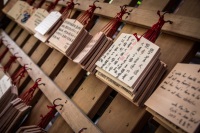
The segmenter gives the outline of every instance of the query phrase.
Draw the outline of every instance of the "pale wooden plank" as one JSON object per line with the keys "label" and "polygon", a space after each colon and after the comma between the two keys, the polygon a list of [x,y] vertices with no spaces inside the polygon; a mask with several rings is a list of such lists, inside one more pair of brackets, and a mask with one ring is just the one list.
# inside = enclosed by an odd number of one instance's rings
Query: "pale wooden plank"
{"label": "pale wooden plank", "polygon": [[[45,83],[45,86],[41,86],[40,88],[41,90],[47,97],[51,102],[52,103],[54,99],[59,98],[63,99],[59,102],[64,105],[62,110],[58,110],[62,116],[69,124],[75,132],[77,132],[84,127],[88,129],[86,130],[89,132],[101,132],[91,121],[91,120],[87,118],[83,112],[78,109],[78,108],[70,99],[70,98],[65,95],[49,78],[49,77],[44,74],[38,66],[34,64],[30,58],[5,34],[7,33],[3,32],[1,33],[4,34],[9,42],[10,42],[15,49],[11,52],[13,53],[18,52],[23,58],[23,60],[18,59],[19,63],[22,64],[26,63],[31,66],[30,67],[34,69],[34,71],[30,71],[29,74],[32,79],[35,80],[39,77],[42,78],[42,82]],[[81,118],[81,122],[80,120]]]}
{"label": "pale wooden plank", "polygon": [[18,0],[9,0],[8,2],[2,10],[4,13],[7,13]]}
{"label": "pale wooden plank", "polygon": [[184,0],[183,2],[177,10],[177,14],[180,15],[191,17],[193,17],[200,18],[200,10],[199,5],[200,7],[200,1],[198,0],[191,0],[193,1],[189,0]]}
{"label": "pale wooden plank", "polygon": [[7,34],[11,31],[15,24],[14,20],[13,22],[12,20],[6,28],[5,31]]}
{"label": "pale wooden plank", "polygon": [[[109,94],[110,91],[111,93],[111,89],[107,94],[103,93],[108,89],[108,86],[95,77],[95,75],[89,75],[83,83],[79,88],[75,94],[72,98],[72,99],[76,104],[78,106],[82,109],[84,113],[89,114],[92,110],[95,105],[102,97],[106,97],[107,98]],[[100,104],[99,106],[101,106]],[[93,114],[95,114],[94,112]],[[92,115],[91,117],[93,117]]]}
{"label": "pale wooden plank", "polygon": [[25,53],[28,54],[37,42],[39,40],[33,36],[31,36],[23,47],[24,48],[22,48]]}
{"label": "pale wooden plank", "polygon": [[0,54],[1,54],[5,51],[6,47],[7,46],[3,45],[0,47]]}
{"label": "pale wooden plank", "polygon": [[26,38],[27,36],[28,38],[29,33],[25,30],[23,30],[23,31],[20,35],[16,40],[16,44],[17,42],[18,46],[21,46],[24,41]]}
{"label": "pale wooden plank", "polygon": [[1,62],[2,67],[3,66],[7,63],[10,58],[10,57],[12,54],[8,51],[4,57]]}
{"label": "pale wooden plank", "polygon": [[[169,14],[165,16],[166,20],[172,20],[174,23],[171,25],[167,25],[163,26],[162,31],[165,33],[183,37],[191,39],[198,40],[200,39],[200,31],[198,30],[200,27],[200,19],[198,18],[188,17],[179,15],[171,14],[169,16]],[[124,21],[133,25],[135,25],[143,27],[150,27],[157,21],[158,17],[156,13],[157,9],[156,11],[136,8],[130,7],[127,9],[134,9],[126,20],[126,17],[123,17],[123,21]],[[101,10],[95,10],[95,14],[98,15],[108,17],[110,18],[115,16],[117,12],[121,11],[120,10],[119,6],[114,5],[112,4],[102,3],[98,3],[97,5],[104,8]],[[92,4],[92,1],[88,0],[89,1],[79,1],[79,3],[83,6],[76,6],[75,8],[78,10],[87,10],[89,4]],[[62,5],[65,5],[63,2]],[[49,1],[51,0],[47,0]]]}
{"label": "pale wooden plank", "polygon": [[[107,133],[116,132],[120,133],[121,132],[132,132],[134,128],[135,130],[138,123],[138,120],[142,119],[146,112],[145,109],[139,108],[134,105],[126,99],[120,95],[118,94],[106,110],[99,120],[99,121],[97,124],[100,129],[104,132]],[[139,126],[142,127],[142,125]]]}
{"label": "pale wooden plank", "polygon": [[43,43],[40,43],[39,45],[35,50],[31,56],[30,55],[31,58],[34,62],[35,63],[37,64],[43,57],[49,48],[48,46]]}
{"label": "pale wooden plank", "polygon": [[166,5],[169,1],[170,0],[161,0],[163,1],[157,0],[143,0],[141,4],[141,6],[140,4],[138,8],[140,9],[144,9],[144,10],[146,9],[151,10],[155,10],[153,11],[158,10],[162,11]]}
{"label": "pale wooden plank", "polygon": [[41,67],[41,68],[44,72],[45,74],[50,75],[58,64],[59,64],[60,61],[63,57],[63,55],[59,52],[55,50],[52,51],[52,52],[48,57],[45,62]]}
{"label": "pale wooden plank", "polygon": [[129,5],[131,1],[132,0],[122,0],[124,1],[118,0],[114,0],[110,3],[113,5],[113,4],[117,6]]}
{"label": "pale wooden plank", "polygon": [[190,40],[185,39],[173,36],[165,34],[161,34],[157,40],[156,43],[161,49],[161,53],[160,59],[166,63],[168,67],[168,72],[175,66],[177,62],[182,62],[188,53],[189,53],[193,46],[194,42]]}
{"label": "pale wooden plank", "polygon": [[21,27],[17,25],[10,35],[11,38],[14,39],[15,39],[17,35],[18,35],[22,28]]}
{"label": "pale wooden plank", "polygon": [[72,61],[70,60],[68,60],[68,61],[57,76],[56,77],[54,81],[66,94],[71,94],[71,93],[77,84],[82,78],[85,74],[86,72],[82,69],[81,68],[81,67]]}

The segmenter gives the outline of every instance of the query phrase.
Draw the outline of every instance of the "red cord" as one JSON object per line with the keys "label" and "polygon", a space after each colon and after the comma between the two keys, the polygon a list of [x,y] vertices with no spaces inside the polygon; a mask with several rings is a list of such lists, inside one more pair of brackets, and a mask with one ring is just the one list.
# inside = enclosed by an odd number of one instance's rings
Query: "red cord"
{"label": "red cord", "polygon": [[159,19],[157,23],[153,25],[150,29],[145,32],[143,36],[150,41],[154,43],[160,34],[161,32],[161,30],[164,24],[168,22],[169,22],[171,25],[172,21],[165,21],[164,19],[164,15],[167,13],[165,13],[162,15],[160,15],[160,11],[158,11],[157,14],[159,15]]}
{"label": "red cord", "polygon": [[84,25],[87,25],[91,19],[93,15],[96,8],[100,8],[101,7],[96,7],[96,6],[94,3],[93,5],[89,5],[90,8],[83,13],[77,20]]}
{"label": "red cord", "polygon": [[47,104],[47,108],[51,110],[45,115],[46,116],[41,115],[41,119],[38,124],[38,126],[44,129],[45,129],[45,128],[48,124],[54,117],[55,112],[56,114],[56,109],[57,105],[49,106]]}
{"label": "red cord", "polygon": [[122,20],[123,15],[127,13],[128,13],[126,7],[127,6],[122,6],[121,9],[122,10],[118,13],[117,14],[113,20],[112,20],[104,27],[103,28],[101,31],[105,33],[108,37],[112,37],[115,33],[116,32],[118,27],[119,27],[120,23]]}
{"label": "red cord", "polygon": [[28,89],[25,93],[23,93],[20,97],[24,102],[25,103],[28,105],[32,99],[33,97],[33,95],[36,89],[38,88],[39,84],[38,84],[41,80],[41,78],[40,78],[38,79],[37,79],[32,87]]}
{"label": "red cord", "polygon": [[23,77],[25,77],[25,73],[26,74],[28,69],[29,69],[31,68],[27,68],[25,64],[24,66],[23,66],[16,72],[11,76],[12,82],[14,85],[19,86],[20,82]]}
{"label": "red cord", "polygon": [[10,58],[7,63],[3,66],[3,69],[4,73],[8,72],[10,69],[13,63],[15,63],[17,58],[21,58],[19,57],[15,57],[17,56],[14,55],[10,56]]}

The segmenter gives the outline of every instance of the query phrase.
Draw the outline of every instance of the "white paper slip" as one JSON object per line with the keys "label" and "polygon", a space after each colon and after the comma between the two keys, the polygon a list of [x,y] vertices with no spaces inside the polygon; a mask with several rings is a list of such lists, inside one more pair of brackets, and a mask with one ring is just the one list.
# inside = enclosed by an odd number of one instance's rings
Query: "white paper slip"
{"label": "white paper slip", "polygon": [[45,35],[56,23],[61,17],[62,16],[60,12],[56,11],[52,11],[39,25],[35,28],[36,31],[42,35]]}
{"label": "white paper slip", "polygon": [[1,78],[0,83],[0,99],[6,91],[12,86],[11,79],[6,75],[5,75]]}
{"label": "white paper slip", "polygon": [[36,32],[35,29],[46,17],[46,15],[47,17],[49,13],[44,9],[38,8],[32,15],[25,24],[25,26],[33,32],[35,33]]}

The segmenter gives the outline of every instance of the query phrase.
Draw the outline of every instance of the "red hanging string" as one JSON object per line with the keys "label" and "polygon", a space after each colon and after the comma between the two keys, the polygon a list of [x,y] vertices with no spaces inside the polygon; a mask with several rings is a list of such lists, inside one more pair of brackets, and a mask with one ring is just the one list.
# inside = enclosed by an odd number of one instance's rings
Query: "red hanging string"
{"label": "red hanging string", "polygon": [[13,63],[15,63],[17,58],[21,58],[22,57],[18,57],[14,55],[10,56],[10,58],[7,63],[3,66],[3,69],[4,73],[8,72],[10,69]]}
{"label": "red hanging string", "polygon": [[[170,20],[166,21],[164,19],[164,15],[168,12],[166,12],[162,15],[161,16],[160,11],[157,11],[158,16],[159,14],[159,19],[157,23],[155,24],[141,36],[138,41],[139,41],[142,36],[150,41],[154,43],[160,34],[162,28],[165,23],[169,23],[172,24],[172,21],[168,21]],[[137,34],[134,34],[134,35],[138,40]]]}
{"label": "red hanging string", "polygon": [[34,85],[30,88],[24,93],[19,97],[25,102],[23,103],[26,103],[28,105],[32,99],[33,97],[33,95],[35,91],[38,87],[40,84],[39,83],[41,80],[41,78],[39,78],[35,81]]}
{"label": "red hanging string", "polygon": [[116,32],[118,27],[119,27],[120,23],[122,20],[123,15],[125,14],[129,14],[129,12],[127,12],[126,5],[122,6],[120,6],[121,10],[119,13],[118,12],[114,19],[109,22],[101,31],[105,33],[108,37],[112,37],[115,33]]}
{"label": "red hanging string", "polygon": [[41,119],[38,124],[38,126],[44,129],[48,124],[54,117],[55,112],[56,114],[56,109],[57,105],[49,106],[47,104],[47,108],[51,110],[44,116],[43,115],[39,116],[42,118]]}
{"label": "red hanging string", "polygon": [[52,3],[48,6],[47,11],[49,12],[54,9],[57,4],[58,4],[59,0],[54,0],[56,1]]}
{"label": "red hanging string", "polygon": [[72,1],[65,3],[67,4],[63,11],[62,12],[62,19],[65,20],[66,18],[70,18],[72,11],[73,10],[75,5],[81,5],[78,3],[74,3],[73,0],[70,0]]}
{"label": "red hanging string", "polygon": [[41,119],[38,124],[38,126],[44,129],[54,116],[54,115],[56,112],[56,107],[58,106],[62,107],[59,109],[62,110],[63,106],[62,104],[57,104],[59,105],[55,104],[55,101],[59,100],[63,100],[60,98],[58,98],[53,101],[53,106],[48,106],[47,104],[47,108],[50,109],[51,109],[45,116],[41,115],[42,118]]}
{"label": "red hanging string", "polygon": [[12,82],[14,85],[19,86],[20,82],[23,77],[25,77],[25,73],[26,74],[28,69],[29,69],[31,68],[27,68],[26,65],[26,64],[23,66],[16,72],[11,76]]}
{"label": "red hanging string", "polygon": [[90,8],[83,13],[77,20],[84,25],[87,25],[91,19],[96,8],[100,8],[101,10],[101,7],[96,7],[96,5],[94,3],[98,1],[95,1],[93,4],[94,5],[89,5]]}

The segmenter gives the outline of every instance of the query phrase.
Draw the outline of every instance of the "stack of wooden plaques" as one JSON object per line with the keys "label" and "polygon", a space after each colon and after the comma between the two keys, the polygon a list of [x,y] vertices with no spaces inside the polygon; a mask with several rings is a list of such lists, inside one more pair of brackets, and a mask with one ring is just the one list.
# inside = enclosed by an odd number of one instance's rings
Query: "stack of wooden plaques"
{"label": "stack of wooden plaques", "polygon": [[0,108],[0,112],[2,112],[4,110],[8,103],[9,103],[18,97],[18,91],[16,87],[14,86],[12,86],[1,96],[0,101],[0,106],[1,104]]}
{"label": "stack of wooden plaques", "polygon": [[66,19],[53,35],[50,37],[49,41],[50,45],[65,55],[72,59],[80,52],[91,39],[92,37],[84,27],[85,26],[78,21],[74,19]]}
{"label": "stack of wooden plaques", "polygon": [[28,106],[24,103],[23,102],[20,98],[16,98],[16,99],[7,104],[7,105],[1,113],[0,116],[1,121],[0,122],[0,132],[9,132],[16,131],[16,128],[22,123],[30,108],[30,106]]}
{"label": "stack of wooden plaques", "polygon": [[24,126],[19,128],[16,133],[45,133],[47,132],[43,129],[35,125],[30,125],[32,126]]}
{"label": "stack of wooden plaques", "polygon": [[[142,37],[138,42],[137,38],[134,35],[122,33],[109,49],[108,49],[96,64],[97,66],[97,77],[103,81],[111,86],[123,95],[124,95],[131,101],[135,103],[140,106],[143,105],[144,101],[148,98],[154,89],[156,85],[162,76],[166,69],[166,65],[159,60],[160,52],[160,48],[156,45],[146,39]],[[115,83],[116,87],[111,84]],[[106,80],[109,79],[110,81]]]}
{"label": "stack of wooden plaques", "polygon": [[86,70],[92,73],[94,73],[96,72],[95,68],[96,66],[95,64],[97,61],[103,54],[111,45],[113,41],[112,40],[112,39],[108,37],[102,32],[98,32],[98,33],[94,35],[94,36],[91,40],[85,47],[73,60],[75,62],[79,64]]}
{"label": "stack of wooden plaques", "polygon": [[[199,76],[200,72],[200,65],[192,64],[184,64],[178,63],[174,68],[162,82],[145,104],[146,104],[148,108],[147,110],[155,116],[155,119],[157,119],[163,123],[163,124],[168,126],[170,131],[170,128],[173,129],[178,132],[182,130],[185,132],[199,132],[200,120],[200,104],[199,99],[200,101],[200,80]],[[180,128],[181,129],[175,128],[174,128],[173,124]]]}

